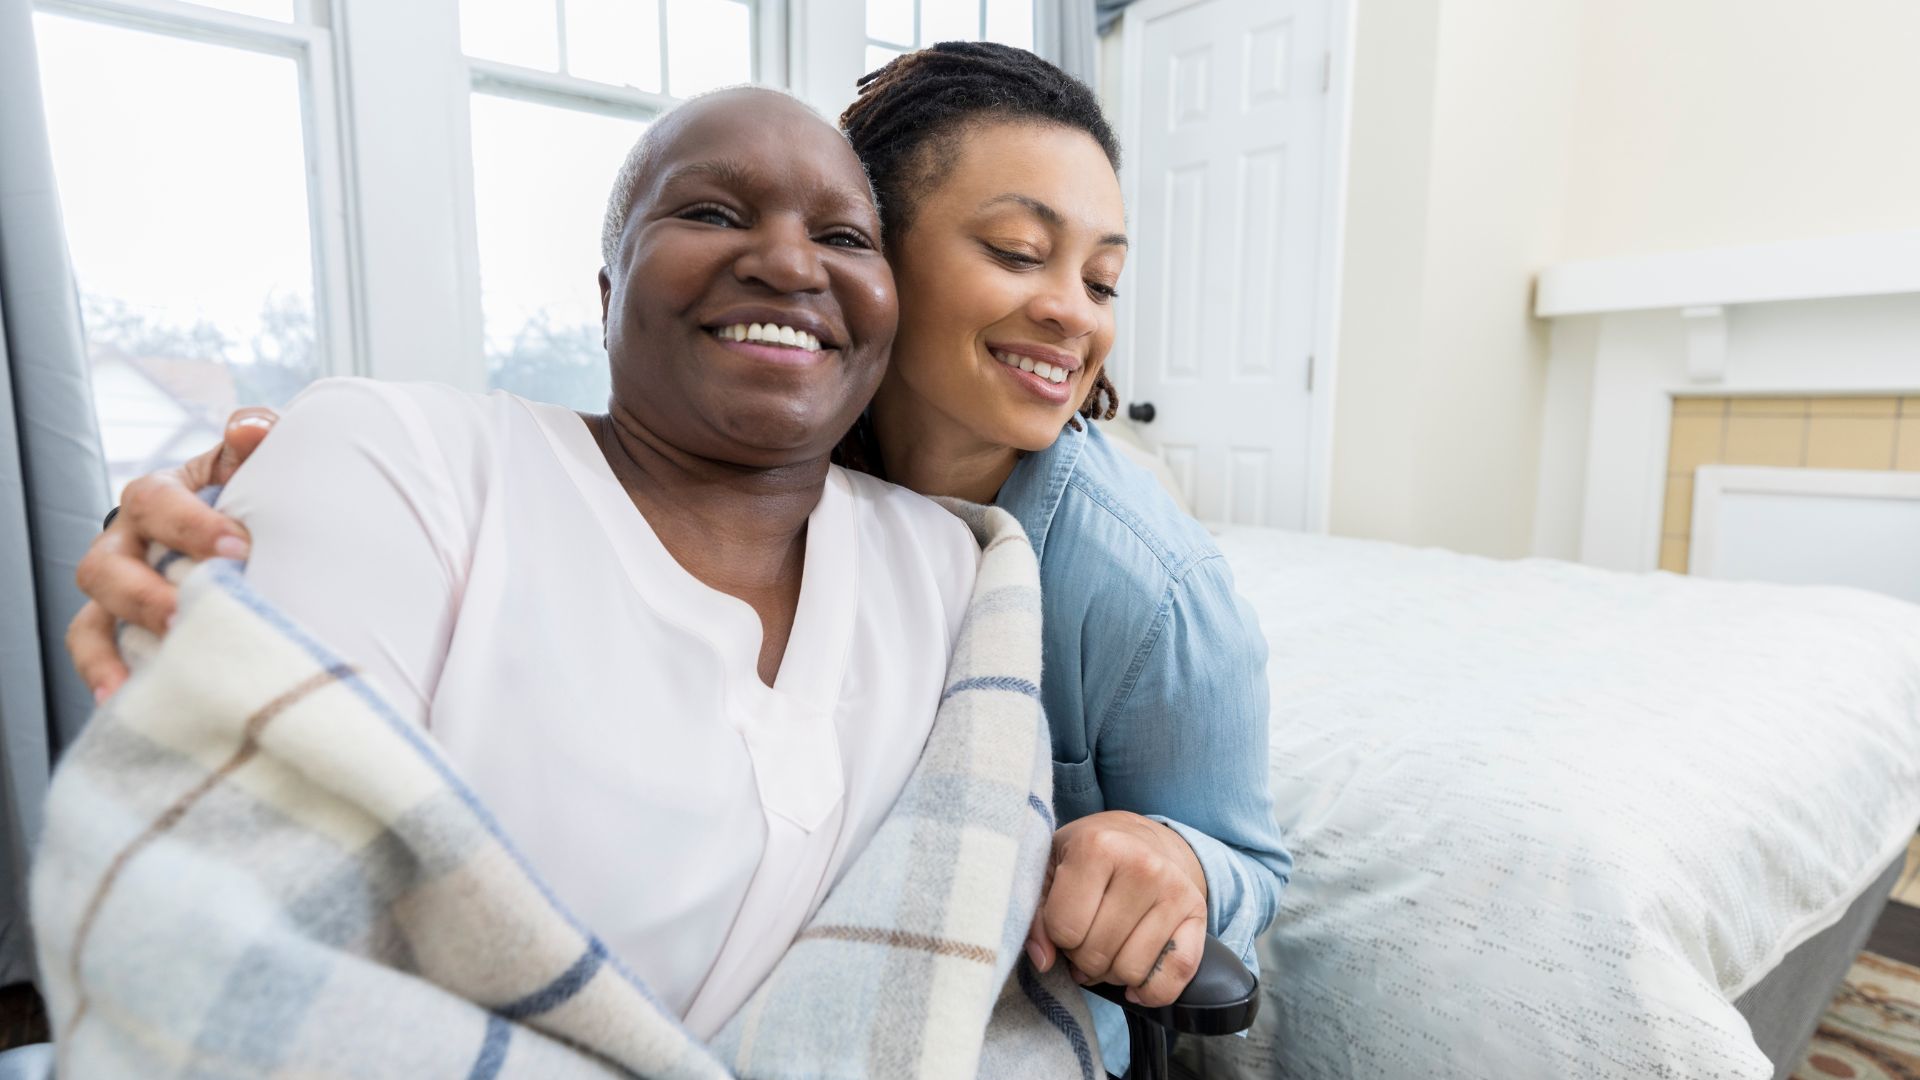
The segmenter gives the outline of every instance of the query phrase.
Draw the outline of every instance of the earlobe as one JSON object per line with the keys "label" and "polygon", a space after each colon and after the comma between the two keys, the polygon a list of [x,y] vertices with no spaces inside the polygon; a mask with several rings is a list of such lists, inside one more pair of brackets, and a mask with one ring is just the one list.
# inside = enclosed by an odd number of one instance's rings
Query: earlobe
{"label": "earlobe", "polygon": [[602,308],[603,348],[607,346],[607,336],[608,318],[612,285],[607,268],[603,267],[598,273],[598,281]]}

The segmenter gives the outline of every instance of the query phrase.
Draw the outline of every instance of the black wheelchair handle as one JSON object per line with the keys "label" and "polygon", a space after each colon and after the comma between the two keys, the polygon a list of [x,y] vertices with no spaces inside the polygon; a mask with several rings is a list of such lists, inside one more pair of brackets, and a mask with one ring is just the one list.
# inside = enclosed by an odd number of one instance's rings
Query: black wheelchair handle
{"label": "black wheelchair handle", "polygon": [[1126,987],[1103,983],[1086,987],[1089,991],[1120,1006],[1128,1013],[1176,1033],[1206,1036],[1231,1035],[1250,1028],[1258,1011],[1258,981],[1232,950],[1210,935],[1205,938],[1202,957],[1194,976],[1175,1003],[1157,1008],[1138,1005],[1125,1000]]}

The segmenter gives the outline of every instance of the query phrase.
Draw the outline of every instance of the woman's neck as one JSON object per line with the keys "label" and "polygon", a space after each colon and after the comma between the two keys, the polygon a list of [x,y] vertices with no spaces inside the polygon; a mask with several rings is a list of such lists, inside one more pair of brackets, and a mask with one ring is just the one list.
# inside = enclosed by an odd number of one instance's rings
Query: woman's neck
{"label": "woman's neck", "polygon": [[754,469],[703,458],[667,445],[617,407],[611,414],[585,417],[613,472],[664,546],[687,571],[711,587],[756,604],[770,593],[797,595],[807,519],[820,501],[828,468],[827,457],[778,468]]}
{"label": "woman's neck", "polygon": [[952,496],[979,504],[991,504],[1020,459],[1016,448],[983,440],[914,393],[903,381],[890,375],[882,381],[870,407],[873,428],[887,479],[926,496]]}

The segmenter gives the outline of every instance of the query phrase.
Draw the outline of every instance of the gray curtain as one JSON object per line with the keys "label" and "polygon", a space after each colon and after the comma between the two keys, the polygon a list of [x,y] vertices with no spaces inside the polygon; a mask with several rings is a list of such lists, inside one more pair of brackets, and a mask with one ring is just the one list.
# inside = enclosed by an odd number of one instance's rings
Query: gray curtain
{"label": "gray curtain", "polygon": [[26,919],[25,884],[30,846],[39,836],[42,805],[54,754],[75,736],[91,711],[91,694],[71,670],[63,646],[65,626],[82,601],[73,581],[75,563],[97,531],[109,497],[91,393],[78,301],[58,202],[42,106],[30,0],[0,0],[0,406],[0,876],[0,986],[32,978],[32,947]]}
{"label": "gray curtain", "polygon": [[1097,87],[1097,35],[1095,29],[1095,0],[1041,0],[1036,9],[1035,52],[1091,87]]}
{"label": "gray curtain", "polygon": [[1104,35],[1112,30],[1119,20],[1124,11],[1135,0],[1095,0],[1095,4],[1098,34]]}

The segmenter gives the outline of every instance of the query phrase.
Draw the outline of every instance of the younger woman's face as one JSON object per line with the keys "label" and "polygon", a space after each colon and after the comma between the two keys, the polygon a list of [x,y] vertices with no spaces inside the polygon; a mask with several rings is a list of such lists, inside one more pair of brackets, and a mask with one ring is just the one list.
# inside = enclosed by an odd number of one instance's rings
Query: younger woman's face
{"label": "younger woman's face", "polygon": [[1118,178],[1097,142],[1084,132],[1053,124],[1007,121],[982,123],[964,131],[956,159],[932,189],[918,195],[903,235],[889,239],[901,314],[887,382],[900,382],[914,400],[989,443],[1034,451],[1049,447],[1088,396],[1107,358],[1115,333],[1113,300],[1127,250]]}

